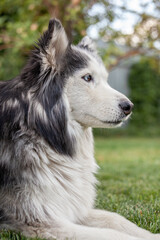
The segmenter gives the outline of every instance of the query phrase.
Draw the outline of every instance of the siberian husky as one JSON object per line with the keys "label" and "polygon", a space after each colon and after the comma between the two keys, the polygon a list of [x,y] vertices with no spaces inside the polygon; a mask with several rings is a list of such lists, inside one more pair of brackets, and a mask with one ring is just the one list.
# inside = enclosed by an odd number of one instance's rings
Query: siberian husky
{"label": "siberian husky", "polygon": [[0,83],[0,229],[11,229],[20,232],[27,236],[62,240],[66,239],[87,240],[138,240],[147,239],[151,240],[160,239],[160,234],[155,235],[135,225],[116,213],[94,209],[94,203],[96,195],[95,189],[96,181],[95,174],[97,170],[97,165],[94,158],[93,147],[92,127],[109,128],[118,127],[130,116],[133,105],[128,98],[110,87],[107,82],[108,74],[90,38],[86,37],[76,46],[69,44],[66,34],[59,20],[54,19],[49,22],[48,29],[39,40],[21,74],[12,80]]}

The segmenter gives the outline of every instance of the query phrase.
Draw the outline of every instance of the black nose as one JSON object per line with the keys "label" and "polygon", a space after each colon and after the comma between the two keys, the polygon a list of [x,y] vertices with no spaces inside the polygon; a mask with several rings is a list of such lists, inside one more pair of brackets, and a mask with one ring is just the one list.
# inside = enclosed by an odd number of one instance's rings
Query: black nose
{"label": "black nose", "polygon": [[132,110],[134,105],[132,105],[134,104],[128,101],[122,101],[119,105],[120,107],[123,111],[125,115],[129,115],[130,114]]}

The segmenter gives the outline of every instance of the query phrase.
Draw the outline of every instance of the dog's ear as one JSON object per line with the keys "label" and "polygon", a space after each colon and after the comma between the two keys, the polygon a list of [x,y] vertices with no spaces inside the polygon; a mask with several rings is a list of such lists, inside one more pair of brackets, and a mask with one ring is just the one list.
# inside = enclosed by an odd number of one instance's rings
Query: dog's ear
{"label": "dog's ear", "polygon": [[67,155],[72,156],[74,152],[74,144],[73,137],[69,131],[68,126],[68,120],[67,116],[68,110],[67,105],[64,99],[64,92],[65,80],[64,73],[61,69],[64,63],[63,59],[68,49],[68,40],[65,32],[60,22],[60,21],[54,19],[49,21],[49,25],[47,31],[43,34],[38,43],[38,47],[35,48],[28,64],[24,69],[21,75],[21,79],[25,82],[26,89],[29,89],[31,96],[28,92],[29,98],[29,102],[30,106],[28,111],[27,122],[27,127],[33,129],[40,136],[50,145],[52,149],[58,153]]}
{"label": "dog's ear", "polygon": [[87,49],[88,50],[92,52],[97,52],[95,44],[92,40],[92,39],[87,36],[86,36],[79,42],[78,46],[81,48]]}
{"label": "dog's ear", "polygon": [[64,29],[60,21],[56,19],[51,19],[49,22],[48,28],[47,30],[42,36],[39,40],[38,45],[39,49],[41,53],[42,57],[43,66],[55,68],[57,67],[60,61],[63,57],[65,53],[69,43],[68,44],[68,39]]}

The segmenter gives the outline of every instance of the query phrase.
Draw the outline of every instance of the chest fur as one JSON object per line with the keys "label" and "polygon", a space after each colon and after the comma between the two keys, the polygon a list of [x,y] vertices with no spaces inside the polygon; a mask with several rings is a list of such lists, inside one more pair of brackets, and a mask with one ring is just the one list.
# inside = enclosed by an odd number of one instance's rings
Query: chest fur
{"label": "chest fur", "polygon": [[[39,151],[39,158],[42,158],[41,162],[42,166],[41,170],[38,174],[39,181],[41,181],[41,186],[42,190],[41,195],[42,202],[47,203],[45,205],[46,211],[50,215],[54,215],[67,218],[71,221],[76,222],[81,219],[87,214],[88,210],[93,207],[95,196],[95,186],[96,180],[94,174],[97,170],[97,166],[94,159],[93,152],[93,148],[92,135],[90,131],[85,132],[82,138],[77,141],[76,152],[73,158],[61,156],[55,153],[53,154],[50,149],[43,149],[43,152]],[[47,157],[44,162],[43,156],[44,152]],[[39,180],[43,178],[43,181]]]}
{"label": "chest fur", "polygon": [[[96,180],[94,174],[97,168],[93,155],[93,143],[91,130],[87,130],[86,132],[81,133],[76,143],[76,154],[72,157],[65,156],[55,152],[46,144],[42,140],[34,138],[30,141],[26,138],[19,139],[16,143],[9,145],[5,143],[1,143],[0,161],[2,166],[4,166],[4,177],[5,175],[5,171],[8,171],[10,178],[5,179],[5,186],[1,186],[1,191],[3,191],[3,197],[9,201],[7,202],[0,196],[0,207],[8,209],[9,207],[12,215],[22,221],[29,222],[33,222],[37,219],[40,221],[48,221],[49,217],[52,221],[55,217],[60,218],[66,218],[71,221],[77,222],[83,218],[87,214],[88,210],[93,207],[95,196],[95,186]],[[17,211],[19,214],[17,217]]]}

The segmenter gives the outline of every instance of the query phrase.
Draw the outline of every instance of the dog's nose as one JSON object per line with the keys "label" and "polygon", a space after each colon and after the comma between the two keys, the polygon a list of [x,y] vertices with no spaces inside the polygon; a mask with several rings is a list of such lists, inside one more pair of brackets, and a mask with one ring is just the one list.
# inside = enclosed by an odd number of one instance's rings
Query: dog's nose
{"label": "dog's nose", "polygon": [[130,114],[133,108],[134,104],[128,101],[122,101],[119,105],[119,106],[123,111],[126,116]]}

